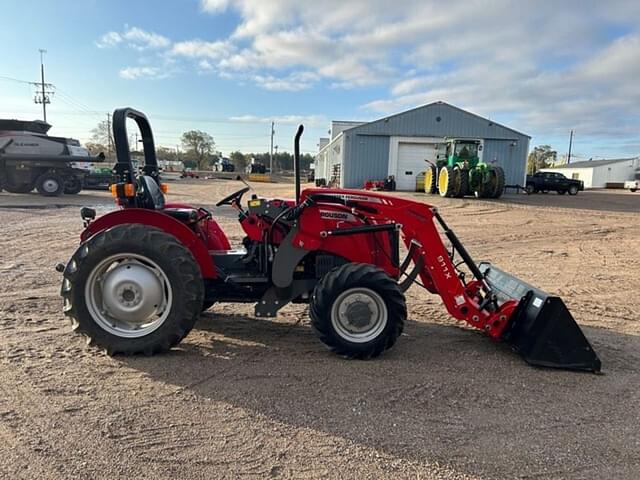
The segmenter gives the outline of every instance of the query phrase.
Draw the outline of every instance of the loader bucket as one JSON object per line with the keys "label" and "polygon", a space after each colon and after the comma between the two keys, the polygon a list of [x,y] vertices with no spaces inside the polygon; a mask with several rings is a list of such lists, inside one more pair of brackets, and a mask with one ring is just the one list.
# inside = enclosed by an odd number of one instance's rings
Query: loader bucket
{"label": "loader bucket", "polygon": [[502,338],[530,364],[538,366],[597,372],[601,370],[601,362],[561,298],[546,293],[487,263],[480,263],[479,268],[488,284],[501,301],[512,299],[518,300],[519,304],[511,318]]}

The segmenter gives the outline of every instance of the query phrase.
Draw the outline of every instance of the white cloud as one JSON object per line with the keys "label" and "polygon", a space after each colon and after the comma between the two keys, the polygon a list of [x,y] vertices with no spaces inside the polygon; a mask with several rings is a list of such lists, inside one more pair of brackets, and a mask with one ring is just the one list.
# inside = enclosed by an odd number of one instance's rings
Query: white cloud
{"label": "white cloud", "polygon": [[168,38],[153,32],[149,32],[137,27],[130,27],[125,25],[125,29],[121,32],[112,31],[108,32],[101,37],[96,44],[100,48],[104,48],[113,47],[121,44],[125,44],[129,47],[140,51],[150,49],[160,49],[168,47],[171,43]]}
{"label": "white cloud", "polygon": [[219,41],[210,42],[199,40],[192,40],[175,43],[169,53],[175,56],[181,56],[191,58],[217,60],[228,57],[235,48],[227,42]]}
{"label": "white cloud", "polygon": [[300,91],[320,85],[354,89],[366,87],[377,93],[362,107],[369,112],[384,114],[441,99],[493,118],[509,118],[509,123],[522,130],[553,133],[578,128],[597,135],[628,135],[640,128],[636,104],[640,101],[637,79],[640,72],[640,2],[613,0],[606,2],[568,0],[564,2],[541,0],[537,2],[450,0],[445,8],[436,0],[394,0],[391,9],[388,0],[325,0],[321,2],[301,2],[297,0],[201,0],[201,10],[213,16],[231,12],[240,19],[230,35],[180,41],[173,44],[163,36],[128,27],[122,32],[108,32],[98,42],[100,46],[152,46],[183,65],[233,81],[251,83],[268,90]]}
{"label": "white cloud", "polygon": [[122,36],[118,32],[112,31],[105,34],[100,38],[96,44],[99,48],[106,48],[120,44],[122,41]]}
{"label": "white cloud", "polygon": [[128,80],[133,80],[143,78],[160,79],[168,77],[168,73],[159,68],[155,67],[145,66],[137,66],[133,67],[127,67],[120,70],[119,74],[121,78]]}
{"label": "white cloud", "polygon": [[224,11],[228,6],[230,0],[202,0],[202,6],[203,10],[210,12],[215,12]]}
{"label": "white cloud", "polygon": [[268,124],[273,121],[277,124],[288,125],[296,125],[303,124],[308,127],[325,127],[330,122],[325,115],[290,115],[270,117],[264,117],[253,115],[243,115],[241,116],[233,116],[228,119],[231,121],[241,123],[261,123]]}

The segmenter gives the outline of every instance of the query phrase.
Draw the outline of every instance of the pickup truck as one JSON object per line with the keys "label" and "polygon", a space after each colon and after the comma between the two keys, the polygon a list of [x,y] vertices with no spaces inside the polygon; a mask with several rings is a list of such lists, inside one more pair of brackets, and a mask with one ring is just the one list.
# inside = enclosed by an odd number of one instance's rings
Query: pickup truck
{"label": "pickup truck", "polygon": [[554,172],[537,172],[533,175],[527,175],[525,190],[529,194],[541,192],[555,191],[559,194],[569,193],[569,195],[575,195],[580,191],[584,190],[584,183],[579,180],[569,179],[562,174]]}
{"label": "pickup truck", "polygon": [[636,180],[626,181],[624,184],[624,188],[630,190],[631,192],[635,192],[639,190],[640,190],[640,178]]}

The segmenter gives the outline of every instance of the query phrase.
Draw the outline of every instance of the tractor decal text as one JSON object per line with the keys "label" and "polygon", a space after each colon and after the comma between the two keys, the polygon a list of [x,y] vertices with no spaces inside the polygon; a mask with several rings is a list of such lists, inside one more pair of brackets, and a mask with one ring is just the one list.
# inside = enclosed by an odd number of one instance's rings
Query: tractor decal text
{"label": "tractor decal text", "polygon": [[437,257],[437,262],[438,262],[445,277],[448,280],[453,278],[452,272],[449,269],[444,257],[442,255]]}
{"label": "tractor decal text", "polygon": [[320,210],[320,214],[321,218],[335,220],[347,221],[354,222],[356,221],[356,217],[350,213],[333,211],[331,210]]}

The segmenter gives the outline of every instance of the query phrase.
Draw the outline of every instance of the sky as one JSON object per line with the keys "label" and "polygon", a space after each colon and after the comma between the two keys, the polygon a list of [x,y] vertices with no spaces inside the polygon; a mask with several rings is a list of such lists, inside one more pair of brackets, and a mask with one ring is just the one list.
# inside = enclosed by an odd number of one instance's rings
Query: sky
{"label": "sky", "polygon": [[116,107],[131,106],[148,114],[157,144],[174,148],[185,130],[200,129],[210,133],[223,154],[234,150],[263,152],[269,149],[270,122],[275,120],[275,143],[281,151],[291,151],[296,124],[305,123],[302,151],[316,153],[319,136],[326,136],[331,120],[372,120],[435,101],[445,101],[531,135],[531,146],[550,143],[561,155],[567,152],[570,129],[575,131],[574,153],[587,159],[640,155],[640,1],[601,1],[417,0],[326,0],[314,2],[287,0],[108,0],[58,1],[2,0],[3,25],[0,31],[0,118],[42,119],[42,107],[33,103],[34,87],[21,81],[39,81],[39,49],[45,49],[46,80],[56,87],[46,114],[53,127],[50,134],[89,140],[92,128]]}

